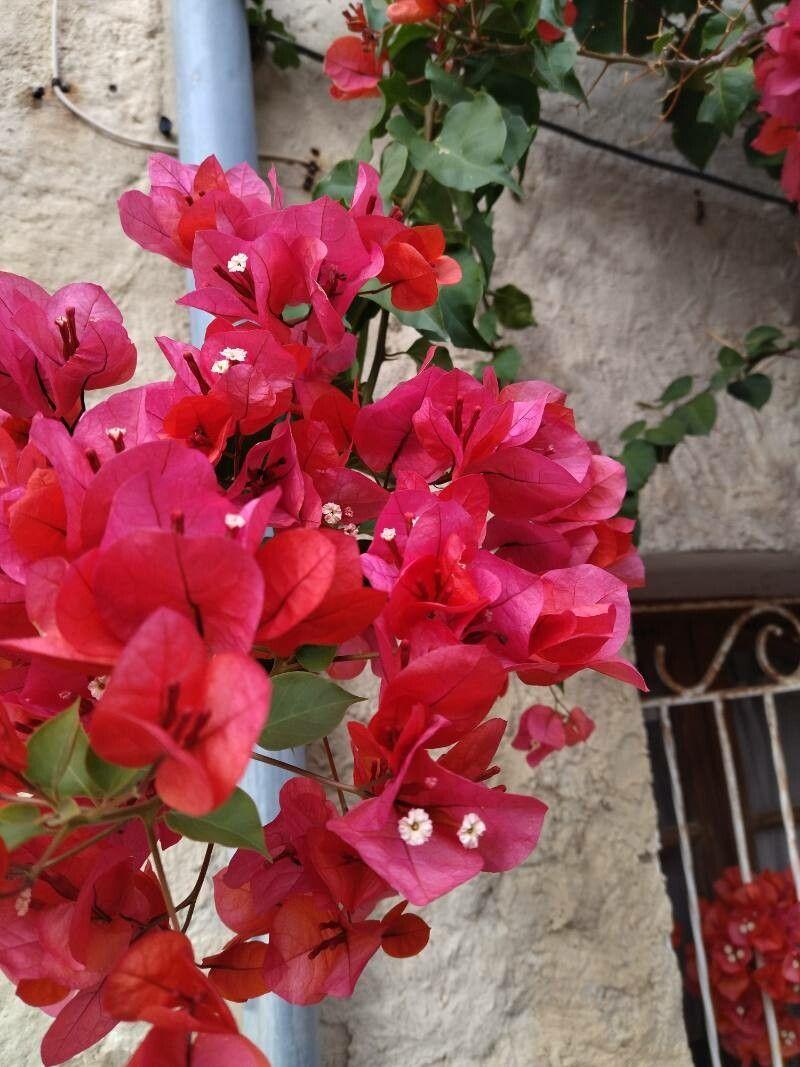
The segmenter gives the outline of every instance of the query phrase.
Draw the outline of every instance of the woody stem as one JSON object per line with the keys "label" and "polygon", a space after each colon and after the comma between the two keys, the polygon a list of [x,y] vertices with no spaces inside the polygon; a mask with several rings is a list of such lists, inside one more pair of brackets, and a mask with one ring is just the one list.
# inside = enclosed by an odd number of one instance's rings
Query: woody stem
{"label": "woody stem", "polygon": [[182,928],[182,932],[186,933],[191,923],[198,898],[202,888],[210,863],[214,847],[213,842],[208,844],[204,856],[195,884],[186,900],[181,904],[180,908],[188,907],[188,911],[185,917]]}
{"label": "woody stem", "polygon": [[302,767],[285,762],[276,758],[253,752],[250,757],[257,761],[309,778],[338,791],[344,791],[360,797],[368,797],[368,793],[353,786],[331,779]]}
{"label": "woody stem", "polygon": [[[323,745],[332,775],[338,784],[339,777],[329,739],[326,735],[323,739]],[[341,809],[343,816],[347,814],[348,808],[344,792],[343,792],[340,784],[337,789]]]}
{"label": "woody stem", "polygon": [[155,872],[161,888],[171,925],[176,932],[180,932],[181,928],[164,868],[159,847],[152,820],[148,819],[143,819]]}

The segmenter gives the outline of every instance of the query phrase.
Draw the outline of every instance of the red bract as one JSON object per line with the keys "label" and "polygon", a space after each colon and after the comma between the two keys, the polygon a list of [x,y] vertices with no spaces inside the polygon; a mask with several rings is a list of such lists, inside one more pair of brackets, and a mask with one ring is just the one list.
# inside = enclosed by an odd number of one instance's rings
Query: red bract
{"label": "red bract", "polygon": [[[714,899],[701,901],[703,941],[709,961],[709,972],[718,1030],[724,1049],[744,1064],[768,1067],[772,1060],[762,998],[764,992],[772,999],[776,1013],[782,1053],[788,1060],[800,1052],[800,1029],[791,1007],[800,1002],[800,909],[791,872],[760,871],[748,885],[743,883],[738,868],[729,868],[714,885]],[[698,992],[695,945],[686,946],[687,983],[693,992]]]}
{"label": "red bract", "polygon": [[[481,870],[503,871],[519,864],[536,846],[547,807],[537,799],[489,789],[456,775],[433,762],[420,747],[426,740],[425,734],[408,755],[396,777],[377,798],[363,802],[349,814],[331,821],[329,828],[353,846],[363,860],[412,903],[423,906],[476,875]],[[429,730],[435,731],[440,725],[437,721]]]}
{"label": "red bract", "polygon": [[399,24],[420,22],[439,17],[450,7],[463,7],[465,0],[397,0],[387,8],[387,16],[391,22]]}
{"label": "red bract", "polygon": [[[550,43],[561,40],[565,34],[565,30],[545,20],[539,19],[536,25],[536,31],[541,40]],[[564,26],[568,28],[573,26],[577,18],[578,10],[573,0],[568,0],[564,6],[562,16]]]}
{"label": "red bract", "polygon": [[324,72],[331,79],[330,94],[335,99],[352,99],[379,96],[378,84],[383,74],[383,60],[372,41],[352,36],[344,36],[334,40],[327,50],[324,63]]}
{"label": "red bract", "polygon": [[102,997],[104,1009],[116,1020],[149,1022],[161,1029],[189,1032],[220,1033],[238,1033],[232,1014],[214,987],[195,965],[191,942],[181,933],[164,931],[147,934],[131,947],[106,981]]}
{"label": "red bract", "polygon": [[269,1061],[248,1039],[239,1034],[198,1033],[195,1037],[181,1031],[153,1028],[128,1063],[127,1067],[232,1067],[270,1067]]}
{"label": "red bract", "polygon": [[189,266],[196,232],[213,229],[234,232],[250,214],[280,209],[283,195],[272,171],[269,183],[265,183],[247,164],[240,164],[224,173],[215,156],[210,156],[199,165],[183,164],[169,156],[157,152],[149,161],[150,194],[129,190],[119,200],[120,222],[125,233],[144,248],[162,254],[181,266]]}
{"label": "red bract", "polygon": [[445,238],[440,226],[430,225],[405,229],[389,241],[384,250],[384,266],[378,278],[391,286],[393,303],[397,308],[408,311],[417,311],[431,306],[436,302],[440,286],[457,284],[462,278],[461,268],[457,261],[445,255]]}
{"label": "red bract", "polygon": [[137,767],[157,763],[155,783],[159,796],[172,808],[194,815],[203,814],[223,804],[243,773],[268,714],[270,685],[266,673],[248,657],[234,651],[208,656],[202,638],[187,620],[173,612],[162,608],[149,617],[129,641],[91,718],[90,737],[95,750],[108,760],[124,766]]}
{"label": "red bract", "polygon": [[285,655],[304,644],[338,644],[358,634],[371,623],[385,602],[385,596],[378,591],[364,587],[357,542],[346,535],[330,531],[294,530],[280,534],[263,545],[257,557],[264,579],[264,611],[256,639],[267,644],[279,655]]}
{"label": "red bract", "polygon": [[123,326],[120,312],[100,286],[84,283],[67,286],[51,295],[26,279],[2,272],[0,276],[0,358],[5,382],[0,397],[3,407],[12,414],[27,418],[37,412],[74,423],[82,411],[84,391],[120,384],[132,376],[136,362],[136,352]]}

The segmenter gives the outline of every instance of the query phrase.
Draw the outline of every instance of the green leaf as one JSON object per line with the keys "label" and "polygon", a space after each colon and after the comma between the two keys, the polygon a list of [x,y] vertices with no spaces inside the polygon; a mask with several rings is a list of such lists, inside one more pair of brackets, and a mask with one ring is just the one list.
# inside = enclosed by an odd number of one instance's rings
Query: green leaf
{"label": "green leaf", "polygon": [[385,148],[381,158],[381,177],[379,185],[379,194],[385,203],[389,202],[398,184],[402,178],[408,161],[408,151],[406,147],[396,142],[390,142]]}
{"label": "green leaf", "polygon": [[655,446],[643,440],[635,439],[626,444],[620,458],[626,469],[628,485],[628,491],[637,492],[647,483],[657,464],[657,458]]}
{"label": "green leaf", "polygon": [[357,179],[358,163],[356,159],[347,159],[337,163],[330,172],[317,183],[314,192],[314,198],[317,199],[326,195],[335,200],[349,201],[352,197]]}
{"label": "green leaf", "polygon": [[503,107],[502,112],[507,131],[507,138],[502,158],[507,167],[512,168],[517,165],[530,146],[535,133],[535,127],[529,125],[521,115]]}
{"label": "green leaf", "polygon": [[647,421],[642,419],[643,420],[637,420],[631,423],[620,432],[620,438],[623,442],[631,440],[639,436],[647,427]]}
{"label": "green leaf", "polygon": [[473,255],[463,249],[456,252],[454,257],[460,264],[462,271],[462,280],[456,285],[443,287],[440,291],[438,305],[441,311],[445,329],[451,341],[459,347],[487,351],[491,349],[474,324],[475,313],[484,291],[484,279],[483,270]]}
{"label": "green leaf", "polygon": [[315,675],[302,672],[292,672],[276,676],[272,681],[272,698],[269,720],[258,742],[261,747],[274,751],[302,746],[329,734],[341,721],[347,708],[361,699],[328,680]]}
{"label": "green leaf", "polygon": [[41,821],[41,814],[37,807],[31,805],[11,803],[0,808],[0,836],[9,852],[15,849],[42,832]]}
{"label": "green leaf", "polygon": [[717,411],[716,402],[712,393],[708,391],[703,391],[676,410],[674,414],[682,421],[688,435],[699,436],[707,436],[715,424]]}
{"label": "green leaf", "polygon": [[750,330],[746,335],[744,340],[747,353],[752,357],[759,356],[773,349],[776,343],[780,341],[784,335],[782,330],[776,327],[768,325],[760,325]]}
{"label": "green leaf", "polygon": [[[421,365],[427,357],[430,346],[430,342],[424,338],[420,338],[408,348],[408,353],[417,364]],[[440,367],[445,370],[452,370],[454,365],[448,349],[442,346],[436,346],[432,361],[432,365]]]}
{"label": "green leaf", "polygon": [[417,169],[426,171],[445,186],[456,190],[473,191],[484,185],[500,183],[521,194],[520,187],[500,161],[505,147],[507,134],[501,111],[496,101],[485,93],[480,93],[472,100],[456,104],[446,115],[441,132],[434,142],[426,142],[405,116],[394,116],[387,125],[390,134],[408,148],[412,162]]}
{"label": "green leaf", "polygon": [[711,15],[703,24],[701,38],[701,51],[706,54],[715,51],[724,42],[726,48],[738,39],[746,25],[746,18],[740,13],[735,17],[729,17],[720,11]]}
{"label": "green leaf", "polygon": [[693,376],[685,375],[676,379],[668,385],[659,398],[659,404],[665,405],[680,399],[689,394],[693,385]]}
{"label": "green leaf", "polygon": [[296,661],[308,671],[314,673],[319,673],[327,669],[333,661],[337,647],[336,645],[303,645],[298,648],[295,654]]}
{"label": "green leaf", "polygon": [[34,732],[28,743],[28,764],[25,777],[51,797],[91,796],[97,791],[87,767],[88,740],[80,722],[77,702],[70,708],[48,720]]}
{"label": "green leaf", "polygon": [[724,346],[719,350],[717,358],[721,369],[727,373],[732,374],[739,371],[744,365],[745,361],[740,353],[728,346]]}
{"label": "green leaf", "polygon": [[512,283],[495,290],[493,307],[501,324],[510,329],[522,329],[536,324],[533,311],[531,298]]}
{"label": "green leaf", "polygon": [[429,339],[436,341],[448,341],[449,337],[444,324],[440,307],[438,303],[432,307],[418,312],[408,312],[395,308],[391,300],[391,291],[372,292],[368,289],[363,289],[360,295],[364,298],[391,312],[401,324],[412,327]]}
{"label": "green leaf", "polygon": [[729,394],[759,411],[770,398],[772,391],[772,380],[767,376],[760,373],[754,373],[738,381],[731,382],[727,388]]}
{"label": "green leaf", "polygon": [[147,773],[148,768],[132,768],[120,766],[105,761],[90,748],[86,755],[86,767],[92,782],[96,784],[95,793],[105,797],[113,797],[129,789],[136,781]]}
{"label": "green leaf", "polygon": [[263,854],[266,852],[261,821],[256,805],[247,793],[237,788],[224,804],[206,815],[194,817],[175,811],[168,812],[165,820],[171,829],[189,839],[202,842],[211,842],[232,848],[246,848]]}
{"label": "green leaf", "polygon": [[492,367],[502,385],[510,384],[517,380],[521,364],[521,354],[515,346],[509,345],[498,350],[490,361],[482,367]]}
{"label": "green leaf", "polygon": [[556,92],[563,92],[583,98],[583,94],[578,83],[576,94],[574,69],[578,51],[577,41],[571,39],[565,39],[546,47],[535,43],[534,51],[536,70],[546,87]]}
{"label": "green leaf", "polygon": [[431,91],[434,97],[438,102],[450,107],[462,102],[472,100],[475,94],[467,89],[462,78],[446,70],[430,58],[425,65],[425,76],[431,85]]}
{"label": "green leaf", "polygon": [[643,436],[650,443],[661,446],[678,444],[684,438],[686,431],[683,421],[678,415],[672,414],[656,426],[646,431]]}
{"label": "green leaf", "polygon": [[706,80],[709,91],[700,105],[697,115],[698,122],[709,124],[732,136],[739,120],[755,96],[753,65],[752,60],[748,59],[735,66],[724,66],[710,74]]}
{"label": "green leaf", "polygon": [[653,43],[653,51],[655,55],[661,55],[668,45],[672,44],[676,36],[676,29],[668,29],[668,30],[658,35],[658,36]]}

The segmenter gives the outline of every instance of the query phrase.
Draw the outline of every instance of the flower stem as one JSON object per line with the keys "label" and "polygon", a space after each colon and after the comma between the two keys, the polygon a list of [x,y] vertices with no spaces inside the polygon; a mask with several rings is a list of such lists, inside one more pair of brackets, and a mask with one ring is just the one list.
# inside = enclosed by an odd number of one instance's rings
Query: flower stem
{"label": "flower stem", "polygon": [[331,779],[299,766],[288,763],[273,757],[266,756],[253,752],[250,757],[257,761],[309,778],[338,791],[344,791],[360,797],[369,797],[368,793],[353,786]]}
{"label": "flower stem", "polygon": [[186,933],[191,923],[198,898],[203,886],[204,881],[211,861],[214,846],[213,842],[208,844],[195,884],[186,900],[180,904],[179,911],[188,906],[188,911],[185,917],[182,928],[182,932]]}
{"label": "flower stem", "polygon": [[182,932],[164,868],[158,843],[154,829],[152,819],[142,818],[145,828],[156,875],[161,888],[171,925],[176,932]]}
{"label": "flower stem", "polygon": [[328,738],[326,735],[323,739],[323,745],[328,761],[332,776],[338,784],[337,791],[342,814],[346,815],[349,809],[347,803],[345,795],[342,789],[331,746]]}

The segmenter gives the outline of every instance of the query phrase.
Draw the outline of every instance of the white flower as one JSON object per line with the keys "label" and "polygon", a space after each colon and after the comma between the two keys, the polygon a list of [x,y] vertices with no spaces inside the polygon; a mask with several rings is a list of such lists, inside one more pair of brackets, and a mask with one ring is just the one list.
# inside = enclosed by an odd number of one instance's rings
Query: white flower
{"label": "white flower", "polygon": [[357,536],[358,532],[358,527],[353,523],[349,523],[342,527],[342,532],[348,535],[353,536]]}
{"label": "white flower", "polygon": [[214,362],[211,367],[211,371],[216,374],[224,374],[230,369],[230,362],[226,359],[221,359]]}
{"label": "white flower", "polygon": [[248,354],[246,350],[242,348],[227,347],[221,350],[220,355],[227,360],[231,362],[242,362],[246,360]]}
{"label": "white flower", "polygon": [[96,700],[100,699],[104,692],[109,680],[109,676],[105,675],[106,676],[99,676],[91,680],[88,684],[88,689],[92,697]]}
{"label": "white flower", "polygon": [[230,273],[239,273],[243,272],[247,269],[248,257],[243,251],[232,256],[227,263],[227,268]]}
{"label": "white flower", "polygon": [[398,832],[403,841],[410,846],[417,846],[425,844],[430,838],[433,832],[433,824],[427,812],[423,809],[409,809],[409,813],[398,821]]}
{"label": "white flower", "polygon": [[322,506],[321,511],[323,519],[326,525],[335,526],[341,522],[343,515],[342,509],[340,505],[334,502],[327,502]]}
{"label": "white flower", "polygon": [[106,436],[113,442],[117,442],[126,435],[126,428],[122,427],[110,427],[105,430]]}
{"label": "white flower", "polygon": [[246,525],[246,519],[241,514],[233,513],[227,513],[224,518],[225,526],[230,530],[240,529]]}
{"label": "white flower", "polygon": [[15,900],[15,911],[18,917],[23,918],[28,912],[32,897],[32,891],[31,887],[26,887],[18,894]]}
{"label": "white flower", "polygon": [[463,847],[467,849],[474,849],[478,847],[479,840],[486,830],[485,822],[475,813],[468,813],[463,819],[457,836]]}
{"label": "white flower", "polygon": [[396,529],[389,527],[385,527],[381,532],[381,539],[387,542],[393,541],[396,537]]}

